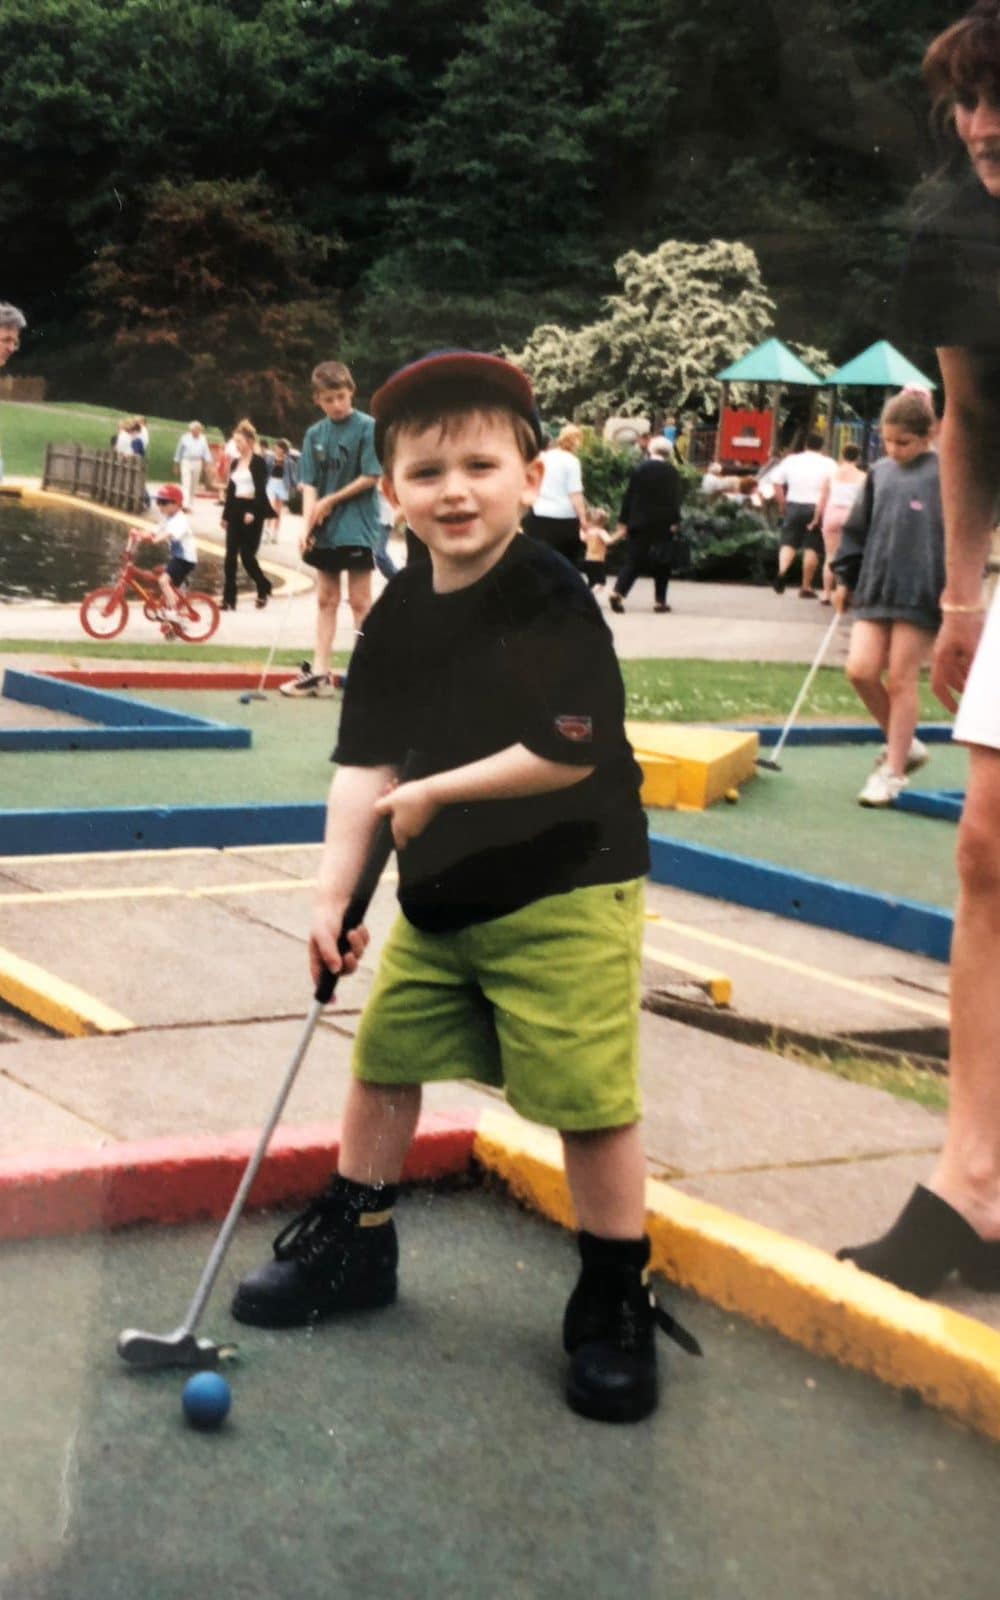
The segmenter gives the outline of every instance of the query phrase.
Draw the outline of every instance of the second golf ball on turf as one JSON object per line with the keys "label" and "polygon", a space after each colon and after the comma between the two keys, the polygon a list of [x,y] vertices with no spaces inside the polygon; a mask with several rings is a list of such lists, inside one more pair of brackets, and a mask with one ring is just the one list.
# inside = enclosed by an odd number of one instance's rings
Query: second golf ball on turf
{"label": "second golf ball on turf", "polygon": [[232,1398],[230,1387],[225,1378],[215,1372],[198,1372],[186,1382],[182,1394],[182,1405],[185,1417],[190,1424],[201,1429],[213,1429],[220,1426],[230,1410]]}

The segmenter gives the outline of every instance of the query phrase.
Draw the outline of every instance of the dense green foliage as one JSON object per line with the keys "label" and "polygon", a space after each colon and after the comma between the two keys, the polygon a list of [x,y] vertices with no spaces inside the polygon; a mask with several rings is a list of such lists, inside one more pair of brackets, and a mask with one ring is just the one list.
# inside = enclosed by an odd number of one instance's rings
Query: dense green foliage
{"label": "dense green foliage", "polygon": [[[542,323],[575,329],[600,323],[620,257],[654,252],[667,240],[745,242],[756,254],[781,336],[825,347],[842,360],[885,331],[886,302],[901,248],[901,210],[914,180],[930,160],[919,61],[925,43],[957,14],[944,0],[798,0],[747,0],[481,0],[341,0],[5,0],[0,12],[0,220],[6,250],[0,294],[26,306],[34,330],[21,367],[50,377],[54,393],[121,402],[142,410],[188,410],[193,389],[208,397],[218,424],[250,404],[267,430],[285,422],[313,357],[336,351],[355,365],[363,398],[397,361],[438,342],[519,348]],[[183,272],[188,245],[199,273]]]}

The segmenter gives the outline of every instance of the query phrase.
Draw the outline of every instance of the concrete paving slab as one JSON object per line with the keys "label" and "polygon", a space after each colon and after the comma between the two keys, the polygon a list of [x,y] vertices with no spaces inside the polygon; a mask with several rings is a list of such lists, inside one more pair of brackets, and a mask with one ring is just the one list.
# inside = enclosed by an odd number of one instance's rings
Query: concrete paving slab
{"label": "concrete paving slab", "polygon": [[923,1152],[938,1146],[944,1118],[885,1092],[854,1084],[759,1049],[710,1036],[667,1019],[643,1013],[642,1026],[643,1089],[646,1096],[646,1148],[653,1166],[661,1163],[665,1177],[820,1163],[907,1151]]}
{"label": "concrete paving slab", "polygon": [[23,1046],[7,1046],[0,1056],[0,1156],[17,1155],[34,1148],[59,1148],[67,1146],[98,1146],[108,1135],[108,1129],[96,1119],[82,1112],[83,1101],[73,1094],[60,1103],[58,1096],[40,1094],[21,1078],[16,1065],[16,1053]]}
{"label": "concrete paving slab", "polygon": [[[41,1124],[48,1108],[63,1107],[67,1122],[60,1139],[44,1138],[44,1145],[94,1143],[103,1132],[117,1140],[218,1133],[263,1126],[302,1031],[304,1018],[228,1026],[152,1030],[125,1036],[60,1041],[56,1045],[25,1043],[4,1050],[0,1065],[9,1065],[26,1104],[19,1137],[0,1122],[0,1154],[24,1153],[26,1145],[43,1144]],[[342,1111],[350,1079],[351,1035],[333,1020],[318,1029],[286,1108],[286,1124],[334,1121]],[[455,1110],[496,1103],[498,1097],[461,1082],[427,1087],[425,1103],[428,1111]],[[36,1139],[30,1109],[37,1108],[40,1131]],[[81,1136],[86,1129],[96,1129],[94,1138]]]}
{"label": "concrete paving slab", "polygon": [[[846,935],[651,884],[647,888],[647,909],[659,918],[647,923],[647,939],[655,946],[720,966],[733,980],[733,1008],[742,1015],[762,1018],[781,1026],[828,1033],[879,1032],[903,1029],[938,1029],[945,1025],[939,1013],[947,1010],[948,967],[929,958],[894,950]],[[882,996],[827,982],[828,973],[865,988],[883,991]]]}
{"label": "concrete paving slab", "polygon": [[250,920],[247,915],[202,899],[185,899],[9,905],[4,908],[4,935],[7,948],[78,987],[142,1025],[171,1025],[179,1022],[224,1021],[295,1012],[303,1007],[303,952],[298,942]]}
{"label": "concrete paving slab", "polygon": [[15,869],[20,882],[44,893],[75,890],[112,890],[132,888],[167,887],[189,889],[255,881],[261,877],[280,877],[279,871],[269,868],[265,873],[250,859],[225,851],[180,851],[149,853],[121,853],[113,856],[25,857],[23,865]]}

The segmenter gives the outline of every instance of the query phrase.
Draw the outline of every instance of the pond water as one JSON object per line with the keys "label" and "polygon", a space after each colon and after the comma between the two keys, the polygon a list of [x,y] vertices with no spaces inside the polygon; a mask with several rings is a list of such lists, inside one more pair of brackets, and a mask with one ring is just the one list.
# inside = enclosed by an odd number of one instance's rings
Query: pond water
{"label": "pond water", "polygon": [[[91,589],[114,582],[127,533],[126,525],[87,507],[50,506],[0,497],[0,602],[49,601],[67,603],[78,602]],[[200,552],[192,586],[216,594],[221,588],[221,561]],[[155,566],[166,560],[166,544],[143,547],[137,553],[137,565]]]}

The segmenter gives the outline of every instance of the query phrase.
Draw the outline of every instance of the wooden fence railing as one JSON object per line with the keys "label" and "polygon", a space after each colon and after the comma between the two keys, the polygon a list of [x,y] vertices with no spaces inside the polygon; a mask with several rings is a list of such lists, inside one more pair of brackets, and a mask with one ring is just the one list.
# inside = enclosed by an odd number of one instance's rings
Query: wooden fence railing
{"label": "wooden fence railing", "polygon": [[95,449],[73,444],[47,444],[42,487],[77,496],[131,512],[141,512],[146,506],[145,473],[145,460],[137,456],[128,457],[109,449]]}

